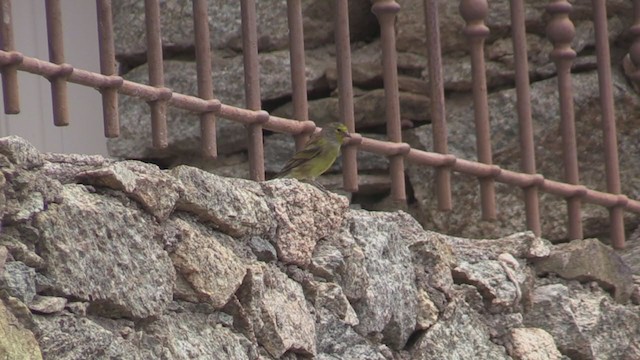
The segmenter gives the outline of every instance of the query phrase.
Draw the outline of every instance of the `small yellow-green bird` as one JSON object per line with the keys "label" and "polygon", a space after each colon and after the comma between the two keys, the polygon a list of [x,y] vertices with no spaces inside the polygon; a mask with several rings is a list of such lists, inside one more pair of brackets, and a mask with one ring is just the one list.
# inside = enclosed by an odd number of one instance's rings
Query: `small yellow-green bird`
{"label": "small yellow-green bird", "polygon": [[292,158],[288,160],[282,169],[276,176],[276,178],[294,178],[300,180],[306,180],[311,182],[322,189],[315,179],[329,169],[338,157],[344,137],[351,137],[345,124],[337,123],[331,123],[324,127],[321,132],[310,140],[303,149],[294,154]]}

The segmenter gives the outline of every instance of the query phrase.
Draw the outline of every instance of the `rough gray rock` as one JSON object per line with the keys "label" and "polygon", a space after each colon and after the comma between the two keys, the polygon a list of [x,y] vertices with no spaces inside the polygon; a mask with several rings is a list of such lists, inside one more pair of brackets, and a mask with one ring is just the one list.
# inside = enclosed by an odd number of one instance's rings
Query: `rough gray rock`
{"label": "rough gray rock", "polygon": [[327,238],[318,249],[314,255],[313,271],[319,275],[326,274],[329,280],[336,281],[342,288],[357,314],[359,323],[354,329],[363,336],[379,336],[383,343],[394,349],[399,349],[403,347],[416,326],[417,300],[417,291],[412,267],[410,246],[419,239],[419,233],[414,233],[420,227],[405,213],[372,213],[350,210],[347,215],[345,227],[348,231],[343,231]]}
{"label": "rough gray rock", "polygon": [[102,357],[106,358],[133,359],[139,359],[133,346],[127,343],[120,334],[108,330],[99,325],[94,318],[80,317],[67,313],[63,313],[59,315],[33,315],[40,334],[38,339],[44,358],[59,359],[88,359]]}
{"label": "rough gray rock", "polygon": [[36,295],[33,299],[29,304],[29,309],[36,313],[45,314],[49,314],[58,312],[62,311],[67,303],[67,298],[48,296],[44,296]]}
{"label": "rough gray rock", "polygon": [[196,168],[185,166],[178,166],[170,171],[171,175],[182,184],[182,189],[176,206],[177,210],[185,211],[196,215],[203,220],[213,223],[215,227],[232,236],[259,235],[266,234],[275,226],[273,216],[264,197],[264,193],[259,184],[251,181],[238,179],[228,179],[214,175]]}
{"label": "rough gray rock", "polygon": [[[318,313],[327,312],[345,324],[352,326],[358,325],[359,321],[355,312],[349,301],[343,292],[341,287],[334,283],[329,283],[313,281],[306,285],[307,299],[309,299]],[[323,315],[317,314],[318,318]]]}
{"label": "rough gray rock", "polygon": [[[0,243],[10,255],[17,261],[21,262],[27,266],[38,270],[43,269],[46,265],[43,259],[33,251],[33,245],[28,246],[20,241],[20,231],[13,227],[5,227],[0,235]],[[0,250],[0,259],[2,256],[2,250]]]}
{"label": "rough gray rock", "polygon": [[44,162],[42,169],[43,174],[54,179],[63,184],[76,183],[78,174],[88,171],[100,169],[113,164],[116,160],[97,155],[64,154],[56,153],[44,153],[42,155]]}
{"label": "rough gray rock", "polygon": [[627,266],[629,266],[634,274],[640,274],[640,226],[627,238],[625,245],[625,249],[621,251],[617,251],[617,253],[622,259]]}
{"label": "rough gray rock", "polygon": [[505,312],[517,305],[522,298],[520,284],[525,282],[526,274],[519,272],[514,274],[514,278],[517,283],[514,283],[504,269],[500,261],[494,260],[481,260],[481,261],[471,264],[462,260],[456,268],[452,269],[453,278],[457,282],[470,284],[476,287],[487,303],[486,307],[493,312],[497,312],[501,310]]}
{"label": "rough gray rock", "polygon": [[267,201],[271,211],[271,215],[277,224],[275,234],[272,241],[278,253],[278,259],[284,263],[305,266],[311,261],[312,252],[318,240],[335,232],[341,227],[345,213],[348,207],[348,202],[346,198],[329,192],[324,192],[309,184],[302,184],[296,180],[290,179],[284,179],[266,182],[261,185],[267,197]]}
{"label": "rough gray rock", "polygon": [[29,169],[42,166],[43,164],[43,160],[41,155],[36,148],[24,139],[14,135],[13,135],[0,139],[0,154],[4,155],[11,163],[17,166]]}
{"label": "rough gray rock", "polygon": [[551,251],[551,244],[547,241],[527,231],[496,239],[471,239],[449,236],[443,237],[443,239],[451,248],[454,254],[458,259],[470,261],[497,259],[503,253],[508,253],[517,258],[526,259],[533,259],[545,257],[549,255]]}
{"label": "rough gray rock", "polygon": [[256,256],[258,260],[265,262],[271,262],[277,260],[277,253],[275,247],[267,240],[261,237],[253,236],[248,240],[248,245]]}
{"label": "rough gray rock", "polygon": [[569,286],[557,283],[553,284],[542,285],[535,289],[532,295],[532,305],[530,311],[524,314],[524,321],[526,326],[537,327],[545,330],[552,335],[560,351],[570,358],[607,360],[608,359],[633,359],[639,356],[640,325],[638,311],[627,308],[612,301],[608,295],[595,287],[585,289],[577,283]]}
{"label": "rough gray rock", "polygon": [[0,173],[0,218],[4,218],[5,213],[7,205],[7,201],[5,193],[5,188],[7,184],[6,179],[3,173],[1,171]]}
{"label": "rough gray rock", "polygon": [[237,294],[240,303],[247,317],[244,321],[249,321],[257,342],[267,350],[271,356],[278,358],[289,351],[306,356],[317,354],[315,340],[316,335],[315,320],[305,299],[301,285],[288,278],[285,274],[273,267],[267,265],[257,264],[249,267],[247,276]]}
{"label": "rough gray rock", "polygon": [[0,179],[0,183],[7,182],[4,188],[2,199],[4,204],[2,211],[3,217],[3,225],[8,225],[28,222],[34,215],[42,211],[51,203],[57,202],[59,194],[61,190],[61,185],[58,181],[47,176],[38,169],[34,171],[27,171],[23,167],[10,165],[0,168],[3,175]]}
{"label": "rough gray rock", "polygon": [[164,358],[179,359],[225,359],[242,360],[255,359],[257,351],[254,346],[245,339],[212,321],[211,317],[206,314],[198,314],[187,311],[178,313],[170,312],[155,320],[134,329],[131,323],[120,321],[107,321],[96,318],[79,317],[71,314],[64,314],[52,316],[35,316],[41,333],[49,335],[38,338],[45,358],[66,359],[88,359],[103,358],[136,359]]}
{"label": "rough gray rock", "polygon": [[437,307],[429,295],[425,290],[421,289],[418,294],[417,299],[417,307],[416,330],[422,330],[427,329],[434,325],[438,319],[439,311]]}
{"label": "rough gray rock", "polygon": [[175,178],[162,171],[154,165],[136,161],[126,161],[113,164],[101,169],[85,171],[76,175],[78,180],[82,183],[106,187],[123,192],[138,202],[148,211],[162,221],[167,219],[173,210],[181,189],[180,183],[176,183]]}
{"label": "rough gray rock", "polygon": [[[443,311],[449,298],[456,297],[451,269],[455,267],[458,262],[455,257],[450,246],[446,244],[445,236],[434,232],[428,231],[421,232],[417,231],[415,235],[417,239],[410,247],[412,254],[412,259],[415,266],[414,273],[416,277],[417,285],[421,292],[427,292],[429,299],[435,304],[439,311]],[[421,313],[426,309],[420,308]]]}
{"label": "rough gray rock", "polygon": [[11,261],[4,264],[4,272],[0,274],[0,290],[4,290],[11,296],[15,297],[24,303],[29,304],[33,299],[36,294],[36,273],[34,269],[27,266],[23,263],[19,261]]}
{"label": "rough gray rock", "polygon": [[6,221],[9,223],[17,223],[26,221],[36,214],[44,210],[45,206],[45,202],[41,193],[35,192],[27,196],[18,198],[16,203],[14,203],[17,207],[8,207],[5,216]]}
{"label": "rough gray rock", "polygon": [[204,234],[195,227],[183,220],[178,219],[172,224],[178,229],[180,241],[170,255],[177,272],[181,274],[202,301],[207,302],[217,309],[222,308],[236,291],[242,282],[246,272],[245,264],[236,255],[218,242],[215,237],[225,237],[225,234]]}
{"label": "rough gray rock", "polygon": [[65,309],[69,311],[70,313],[85,317],[87,316],[87,310],[90,304],[86,302],[82,302],[72,301],[66,304]]}
{"label": "rough gray rock", "polygon": [[38,360],[42,358],[40,346],[33,333],[23,325],[19,321],[4,303],[0,300],[0,327],[2,335],[0,338],[0,353],[7,359],[31,359]]}
{"label": "rough gray rock", "polygon": [[448,236],[443,238],[443,242],[449,245],[457,260],[456,265],[452,270],[452,275],[456,283],[471,284],[476,288],[485,302],[485,307],[493,314],[517,311],[532,289],[535,275],[526,265],[526,260],[534,260],[548,256],[550,252],[550,246],[547,241],[536,236],[530,232],[524,232],[493,240],[473,240]]}
{"label": "rough gray rock", "polygon": [[538,328],[518,328],[510,330],[509,339],[509,344],[507,347],[509,355],[517,360],[559,360],[563,357],[556,347],[553,337],[547,332]]}
{"label": "rough gray rock", "polygon": [[[367,274],[365,286],[359,289],[348,288],[347,294],[354,303],[354,308],[360,321],[356,329],[360,334],[381,333],[384,343],[395,349],[402,348],[413,331],[416,320],[416,289],[412,272],[410,246],[416,239],[410,236],[411,232],[420,229],[411,217],[403,213],[385,214],[371,214],[351,210],[348,220],[352,241],[361,248],[364,258],[361,264],[357,262],[350,266],[359,267]],[[353,297],[354,292],[362,292],[361,296]],[[350,265],[348,260],[346,266]]]}
{"label": "rough gray rock", "polygon": [[37,215],[33,224],[40,236],[40,255],[48,263],[44,274],[51,279],[56,293],[65,296],[70,296],[90,302],[93,311],[114,316],[143,318],[160,314],[171,299],[175,273],[169,257],[155,238],[156,226],[149,216],[122,203],[116,199],[89,193],[82,185],[65,185],[61,195],[61,204],[52,206]]}
{"label": "rough gray rock", "polygon": [[9,253],[6,247],[4,246],[0,246],[0,275],[2,275],[4,271],[4,267],[7,259],[9,257]]}
{"label": "rough gray rock", "polygon": [[318,348],[318,359],[376,359],[383,360],[392,352],[387,346],[383,345],[378,346],[364,336],[357,333],[353,328],[359,321],[356,314],[340,286],[330,283],[311,281],[306,287],[305,292],[310,293],[306,296],[314,306],[316,313],[316,341]]}
{"label": "rough gray rock", "polygon": [[162,316],[158,321],[154,321],[142,328],[142,332],[133,333],[132,340],[139,348],[140,358],[201,359],[249,360],[258,358],[258,352],[256,346],[243,337],[215,322],[214,314],[198,313],[190,311],[182,311],[180,312],[171,312]]}
{"label": "rough gray rock", "polygon": [[373,342],[360,335],[349,325],[326,313],[323,309],[319,309],[316,322],[318,351],[317,359],[326,360],[359,359],[386,360],[390,350],[384,345],[378,346]]}
{"label": "rough gray rock", "polygon": [[[637,306],[614,301],[633,286],[633,277],[615,276],[624,265],[614,252],[592,239],[556,246],[527,232],[492,240],[463,239],[426,231],[407,214],[349,210],[345,198],[290,179],[258,183],[225,179],[184,165],[167,174],[138,163],[106,161],[102,158],[46,155],[42,166],[27,168],[6,162],[1,171],[7,175],[3,189],[13,206],[37,191],[46,205],[41,211],[12,224],[6,216],[0,234],[0,329],[10,329],[0,339],[0,351],[59,359],[117,358],[122,359],[295,359],[313,357],[326,360],[349,359],[539,359],[640,359],[640,320]],[[167,207],[149,200],[144,208],[125,194],[136,181],[155,173],[172,177],[180,190],[181,211],[167,211],[168,218],[161,222],[150,214]],[[74,184],[79,173],[103,174],[112,188]],[[534,262],[545,265],[544,277],[536,277]],[[566,258],[573,268],[562,267],[559,258]],[[591,282],[587,285],[554,275]]]}
{"label": "rough gray rock", "polygon": [[602,288],[611,292],[616,300],[623,303],[629,300],[634,287],[631,270],[614,250],[603,244],[598,239],[587,239],[585,240],[575,240],[569,243],[554,246],[549,256],[535,261],[535,270],[541,275],[552,273],[569,280],[577,280],[583,282],[596,281]]}
{"label": "rough gray rock", "polygon": [[626,265],[630,268],[634,275],[633,276],[635,288],[631,295],[632,302],[636,305],[640,305],[640,256],[639,257],[640,249],[640,230],[636,229],[627,240],[624,250],[615,251],[622,259]]}
{"label": "rough gray rock", "polygon": [[411,352],[411,358],[418,360],[454,359],[511,359],[506,354],[504,348],[491,342],[487,325],[483,323],[481,319],[463,300],[452,302],[445,310],[436,324],[419,336]]}

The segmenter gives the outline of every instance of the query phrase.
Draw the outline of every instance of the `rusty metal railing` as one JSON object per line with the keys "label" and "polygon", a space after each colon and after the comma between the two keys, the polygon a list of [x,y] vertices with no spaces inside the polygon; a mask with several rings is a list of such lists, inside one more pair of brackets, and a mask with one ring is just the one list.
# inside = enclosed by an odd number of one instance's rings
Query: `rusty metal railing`
{"label": "rusty metal railing", "polygon": [[[490,128],[483,44],[490,32],[484,21],[490,9],[487,0],[461,0],[459,10],[466,23],[464,32],[469,39],[478,157],[479,161],[464,160],[448,153],[446,117],[437,0],[425,0],[425,18],[430,88],[434,152],[415,149],[403,142],[400,130],[400,110],[394,25],[400,6],[393,0],[373,0],[372,9],[380,23],[388,141],[374,140],[355,133],[343,149],[344,159],[343,173],[345,190],[355,192],[358,188],[356,153],[358,149],[389,157],[393,199],[406,200],[404,172],[405,161],[435,167],[439,209],[452,210],[451,170],[479,178],[484,220],[496,217],[495,181],[523,189],[528,229],[539,235],[541,231],[538,192],[544,191],[566,199],[568,210],[568,238],[582,238],[581,205],[584,201],[606,207],[610,210],[612,244],[617,248],[624,247],[623,210],[640,213],[640,203],[621,194],[611,79],[605,0],[592,0],[594,18],[607,185],[607,192],[589,189],[579,183],[570,67],[577,53],[570,46],[576,31],[569,17],[572,5],[566,0],[552,0],[546,9],[551,16],[547,31],[554,48],[550,55],[557,68],[565,182],[547,179],[536,172],[525,34],[524,0],[511,0],[511,26],[514,49],[518,123],[522,157],[520,172],[503,169],[492,163]],[[214,158],[217,154],[215,124],[217,117],[241,123],[247,126],[250,177],[257,181],[264,180],[263,129],[292,134],[299,149],[316,127],[308,118],[301,0],[287,0],[290,36],[293,120],[273,116],[261,109],[255,0],[241,0],[246,109],[227,105],[215,98],[212,75],[206,0],[193,0],[194,26],[198,87],[198,97],[174,92],[164,86],[159,0],[145,0],[145,8],[149,71],[149,85],[128,81],[116,75],[111,4],[110,0],[96,0],[101,74],[75,68],[65,63],[61,29],[62,19],[59,0],[45,1],[50,51],[49,61],[26,56],[17,51],[13,37],[11,0],[0,0],[0,65],[5,113],[12,114],[19,112],[17,70],[41,75],[51,81],[55,125],[68,125],[66,83],[70,82],[97,89],[102,94],[105,137],[117,137],[119,133],[117,93],[145,100],[151,108],[153,146],[160,148],[167,147],[167,105],[200,114],[203,155]],[[340,115],[351,132],[355,131],[347,0],[335,0],[335,27]],[[634,79],[640,79],[640,12],[640,0],[634,0],[635,23],[630,31],[635,39],[625,61],[625,70]]]}
{"label": "rusty metal railing", "polygon": [[[557,2],[548,6],[548,12],[553,16],[547,28],[548,36],[554,46],[550,56],[557,69],[557,75],[561,124],[561,133],[563,148],[563,158],[565,181],[571,184],[579,184],[579,177],[575,125],[574,109],[572,96],[571,67],[577,53],[571,47],[571,43],[575,35],[575,28],[569,17],[571,7],[568,2]],[[569,218],[568,227],[568,233],[571,238],[582,238],[583,234],[580,220],[581,212],[581,201],[580,196],[567,197],[568,214]]]}
{"label": "rusty metal railing", "polygon": [[[517,103],[517,109],[519,128],[519,136],[522,156],[521,161],[521,167],[523,172],[529,174],[536,174],[536,169],[534,145],[530,98],[529,77],[529,70],[526,46],[526,35],[524,10],[524,0],[513,0],[511,4],[512,38],[514,51],[515,76]],[[535,233],[541,233],[538,191],[536,185],[523,188],[525,204],[525,208],[527,227]],[[574,237],[569,230],[569,238],[582,238],[582,236]]]}

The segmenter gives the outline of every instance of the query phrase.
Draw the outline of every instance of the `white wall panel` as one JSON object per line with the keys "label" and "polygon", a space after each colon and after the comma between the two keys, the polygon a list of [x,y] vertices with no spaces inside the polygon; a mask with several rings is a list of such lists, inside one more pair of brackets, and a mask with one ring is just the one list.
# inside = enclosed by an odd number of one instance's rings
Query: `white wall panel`
{"label": "white wall panel", "polygon": [[[51,98],[49,82],[43,78],[27,73],[19,72],[20,99],[21,113],[17,115],[5,115],[3,106],[0,99],[0,136],[17,135],[25,138],[42,151],[53,152],[95,154],[107,155],[106,141],[103,135],[101,100],[98,92],[93,89],[74,84],[68,84],[70,125],[62,128],[55,127],[52,121]],[[74,67],[99,72],[99,67],[95,1],[79,0],[61,0],[64,28],[65,61]],[[17,50],[26,55],[48,60],[44,0],[21,0],[12,2],[14,19],[14,31]]]}

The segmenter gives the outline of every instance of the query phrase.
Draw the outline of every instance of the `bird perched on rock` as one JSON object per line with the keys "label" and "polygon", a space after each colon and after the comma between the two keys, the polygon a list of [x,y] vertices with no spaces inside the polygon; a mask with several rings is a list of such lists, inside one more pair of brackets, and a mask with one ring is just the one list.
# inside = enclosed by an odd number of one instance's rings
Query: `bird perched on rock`
{"label": "bird perched on rock", "polygon": [[310,140],[303,149],[294,154],[292,158],[288,160],[282,169],[276,176],[276,178],[293,178],[304,181],[308,181],[324,190],[324,189],[315,179],[329,169],[338,157],[344,137],[351,137],[345,124],[337,123],[331,123],[324,127],[321,132]]}

